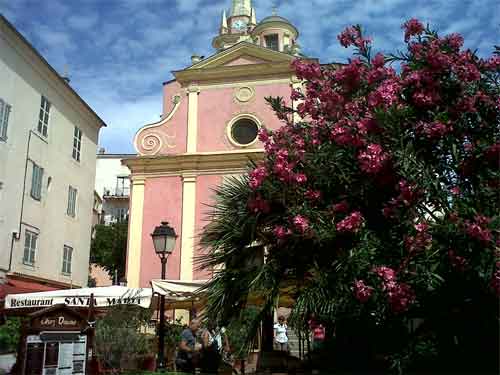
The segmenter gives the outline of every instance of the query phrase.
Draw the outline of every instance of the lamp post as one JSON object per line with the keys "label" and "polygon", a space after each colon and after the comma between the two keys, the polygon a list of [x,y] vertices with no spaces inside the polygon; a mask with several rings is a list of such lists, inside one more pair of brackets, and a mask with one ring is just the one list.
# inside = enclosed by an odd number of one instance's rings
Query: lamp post
{"label": "lamp post", "polygon": [[[168,256],[173,252],[177,236],[174,229],[169,226],[167,222],[161,222],[161,225],[156,227],[151,235],[153,241],[155,252],[160,258],[162,266],[161,278],[162,280],[166,278],[166,265]],[[158,345],[158,351],[157,370],[165,370],[164,346],[165,326],[165,295],[160,295],[160,306],[159,313],[160,317],[158,337],[159,342]]]}

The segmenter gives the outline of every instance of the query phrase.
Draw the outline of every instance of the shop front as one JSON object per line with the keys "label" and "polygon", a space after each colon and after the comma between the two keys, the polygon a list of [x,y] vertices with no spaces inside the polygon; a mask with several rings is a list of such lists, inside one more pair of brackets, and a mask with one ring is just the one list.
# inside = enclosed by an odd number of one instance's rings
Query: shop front
{"label": "shop front", "polygon": [[16,365],[17,370],[21,369],[20,373],[28,375],[56,375],[85,374],[88,343],[88,327],[87,318],[78,312],[64,305],[56,305],[36,312],[29,315],[29,319],[24,326],[20,346],[20,354]]}

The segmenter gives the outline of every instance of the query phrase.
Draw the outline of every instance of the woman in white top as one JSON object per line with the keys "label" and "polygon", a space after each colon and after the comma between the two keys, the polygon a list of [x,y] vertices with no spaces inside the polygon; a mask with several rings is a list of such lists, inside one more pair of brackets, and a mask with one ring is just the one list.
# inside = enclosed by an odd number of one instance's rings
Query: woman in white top
{"label": "woman in white top", "polygon": [[288,344],[287,327],[284,316],[279,316],[278,319],[278,323],[275,323],[274,328],[274,340],[276,344],[277,348],[277,350],[283,351],[287,351],[288,349]]}

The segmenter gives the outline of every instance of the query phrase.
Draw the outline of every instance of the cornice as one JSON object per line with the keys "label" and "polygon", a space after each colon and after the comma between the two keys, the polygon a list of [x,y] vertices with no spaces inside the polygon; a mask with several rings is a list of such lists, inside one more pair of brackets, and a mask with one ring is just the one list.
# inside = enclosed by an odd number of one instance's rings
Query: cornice
{"label": "cornice", "polygon": [[227,49],[216,53],[201,61],[187,68],[186,70],[192,70],[220,66],[242,55],[247,55],[261,59],[270,62],[277,62],[286,61],[291,62],[295,57],[279,51],[276,51],[247,42],[243,41]]}
{"label": "cornice", "polygon": [[193,69],[174,72],[177,81],[183,86],[193,81],[200,82],[219,80],[224,80],[224,81],[236,78],[258,76],[262,78],[267,76],[271,77],[275,77],[278,75],[291,75],[293,71],[288,60],[285,62],[278,62],[231,66],[222,66],[214,68],[198,69]]}
{"label": "cornice", "polygon": [[174,155],[152,156],[141,156],[122,160],[123,164],[129,167],[132,173],[132,180],[140,176],[177,176],[196,175],[217,174],[240,173],[244,172],[250,161],[257,162],[263,159],[263,149],[251,149],[253,150],[218,152],[194,153],[187,153]]}
{"label": "cornice", "polygon": [[288,23],[281,21],[269,21],[271,22],[259,23],[252,31],[252,35],[259,35],[264,31],[268,29],[285,29],[289,31],[294,34],[294,38],[298,38],[299,34],[299,33],[296,27],[289,23]]}

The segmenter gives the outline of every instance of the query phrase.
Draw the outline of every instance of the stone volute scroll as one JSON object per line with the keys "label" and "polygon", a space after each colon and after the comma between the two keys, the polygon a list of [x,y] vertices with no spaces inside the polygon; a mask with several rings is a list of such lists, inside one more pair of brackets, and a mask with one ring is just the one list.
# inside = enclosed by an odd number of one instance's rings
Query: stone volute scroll
{"label": "stone volute scroll", "polygon": [[167,134],[167,132],[163,129],[160,128],[165,125],[172,118],[180,106],[181,100],[181,95],[177,94],[172,97],[172,102],[173,106],[170,112],[158,122],[146,125],[138,130],[134,138],[134,146],[139,156],[140,155],[156,155],[164,146],[168,148],[174,148],[175,146],[174,140],[176,135]]}

